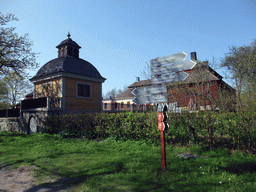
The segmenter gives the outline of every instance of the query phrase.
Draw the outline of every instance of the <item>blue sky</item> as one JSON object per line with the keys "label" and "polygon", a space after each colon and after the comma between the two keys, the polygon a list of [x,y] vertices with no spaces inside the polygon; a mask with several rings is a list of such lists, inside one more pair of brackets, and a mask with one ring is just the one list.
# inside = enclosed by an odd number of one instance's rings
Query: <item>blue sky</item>
{"label": "blue sky", "polygon": [[[190,52],[197,52],[197,58],[202,61],[207,60],[212,61],[213,55],[218,62],[229,51],[228,46],[239,46],[248,45],[256,38],[256,0],[196,0],[192,1],[188,0],[126,0],[46,0],[0,0],[0,10],[3,14],[10,13],[14,14],[19,18],[18,22],[13,21],[8,25],[17,27],[16,31],[19,35],[30,34],[29,38],[33,41],[33,52],[41,52],[37,60],[40,64],[40,67],[49,61],[57,57],[57,50],[55,47],[63,40],[67,38],[68,31],[70,31],[71,38],[81,46],[80,53],[80,58],[88,61],[96,67],[102,76],[107,79],[103,85],[103,94],[113,88],[122,89],[126,85],[128,86],[136,81],[136,76],[140,76],[140,73],[151,59],[158,57],[162,57],[181,52],[189,54],[186,60],[190,60]],[[36,71],[30,71],[31,76],[35,75]],[[217,70],[220,74],[224,76],[222,70]],[[140,80],[145,80],[142,76]]]}

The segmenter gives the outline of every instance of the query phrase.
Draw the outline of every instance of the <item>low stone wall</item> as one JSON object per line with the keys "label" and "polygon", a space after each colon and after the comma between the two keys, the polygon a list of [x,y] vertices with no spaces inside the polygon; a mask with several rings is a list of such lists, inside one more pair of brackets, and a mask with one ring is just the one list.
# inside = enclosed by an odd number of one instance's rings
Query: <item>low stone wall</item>
{"label": "low stone wall", "polygon": [[61,113],[61,110],[57,110],[53,111],[47,110],[47,108],[38,108],[36,109],[24,110],[20,112],[20,117],[14,117],[0,118],[0,131],[17,132],[23,132],[27,134],[28,134],[36,132],[41,132],[45,129],[44,128],[43,122],[46,116]]}
{"label": "low stone wall", "polygon": [[17,132],[24,132],[25,130],[24,131],[24,126],[22,122],[20,117],[9,117],[5,118],[0,118],[0,131]]}
{"label": "low stone wall", "polygon": [[30,120],[31,122],[34,117],[35,121],[36,127],[36,132],[42,132],[44,129],[43,121],[45,118],[49,113],[49,111],[42,109],[43,110],[38,109],[36,110],[31,110],[21,111],[21,117],[20,117],[23,122],[23,126],[27,128],[28,129],[24,131],[27,133],[31,133],[33,128],[31,128],[31,125]]}

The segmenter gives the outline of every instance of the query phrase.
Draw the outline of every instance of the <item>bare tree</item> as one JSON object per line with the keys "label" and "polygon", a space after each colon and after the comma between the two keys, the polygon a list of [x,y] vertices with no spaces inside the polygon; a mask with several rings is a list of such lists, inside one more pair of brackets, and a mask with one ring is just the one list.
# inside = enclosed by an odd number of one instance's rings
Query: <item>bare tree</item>
{"label": "bare tree", "polygon": [[123,88],[123,89],[116,90],[116,88],[114,88],[106,93],[107,94],[103,95],[103,99],[109,99],[111,98],[109,97],[114,98],[119,95],[123,93],[123,92],[127,90],[128,86],[126,84]]}
{"label": "bare tree", "polygon": [[144,68],[142,72],[141,70],[140,76],[142,76],[147,80],[151,79],[151,65],[150,64],[146,62],[146,66]]}

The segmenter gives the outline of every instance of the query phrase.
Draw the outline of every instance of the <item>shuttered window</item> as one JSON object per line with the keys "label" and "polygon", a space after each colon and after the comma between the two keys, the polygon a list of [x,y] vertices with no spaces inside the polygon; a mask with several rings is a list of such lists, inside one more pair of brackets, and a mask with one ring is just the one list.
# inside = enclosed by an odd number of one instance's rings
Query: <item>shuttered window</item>
{"label": "shuttered window", "polygon": [[91,85],[89,84],[81,83],[77,83],[77,97],[80,98],[91,98]]}

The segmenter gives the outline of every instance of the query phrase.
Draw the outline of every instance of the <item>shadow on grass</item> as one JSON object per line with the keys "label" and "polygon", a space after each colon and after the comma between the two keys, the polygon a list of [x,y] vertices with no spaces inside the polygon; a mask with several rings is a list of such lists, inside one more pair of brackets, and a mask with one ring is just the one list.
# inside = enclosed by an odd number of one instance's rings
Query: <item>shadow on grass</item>
{"label": "shadow on grass", "polygon": [[252,173],[250,174],[256,173],[256,162],[242,162],[244,163],[239,163],[231,164],[227,167],[219,167],[223,170],[231,173],[236,173],[234,174],[240,175],[248,173]]}
{"label": "shadow on grass", "polygon": [[[127,170],[126,166],[125,159],[120,159],[116,161],[110,161],[99,164],[94,168],[88,168],[88,170],[76,172],[71,170],[62,170],[62,173],[53,173],[49,170],[45,169],[46,171],[51,173],[61,178],[52,182],[46,182],[31,188],[25,191],[26,192],[40,191],[41,190],[46,189],[51,192],[56,191],[67,189],[75,190],[78,185],[83,184],[89,188],[96,191],[168,191],[172,190],[177,191],[181,191],[192,190],[191,186],[195,187],[195,189],[205,190],[207,191],[212,189],[212,187],[216,185],[210,181],[203,183],[199,183],[197,179],[193,179],[188,182],[185,174],[182,180],[180,176],[176,177],[173,175],[177,175],[177,172],[182,172],[188,174],[194,171],[194,167],[198,167],[197,162],[191,161],[189,169],[178,170],[178,168],[171,168],[170,161],[167,165],[167,168],[165,172],[162,172],[161,163],[159,160],[159,166],[149,166],[148,169],[142,169],[143,172],[138,172],[140,165],[134,167],[134,172]],[[183,164],[183,160],[176,159],[171,162],[179,161],[180,164]],[[150,162],[149,158],[144,158],[145,162]],[[118,187],[123,187],[126,189],[121,189]]]}
{"label": "shadow on grass", "polygon": [[0,136],[18,136],[27,137],[28,135],[24,133],[10,132],[4,131],[0,131]]}
{"label": "shadow on grass", "polygon": [[[125,164],[119,161],[120,162],[111,162],[112,171],[105,171],[100,173],[92,174],[88,174],[88,171],[73,172],[67,171],[66,173],[62,174],[55,174],[62,177],[58,180],[57,181],[44,183],[31,188],[25,191],[26,192],[31,192],[38,191],[42,189],[48,189],[49,192],[51,192],[65,189],[74,187],[80,184],[85,182],[91,178],[97,176],[105,175],[110,174],[114,174],[123,171],[125,171],[124,165]],[[90,169],[90,171],[94,170],[96,171],[104,168],[110,166],[105,164],[104,165],[98,166],[98,167],[94,169]]]}

